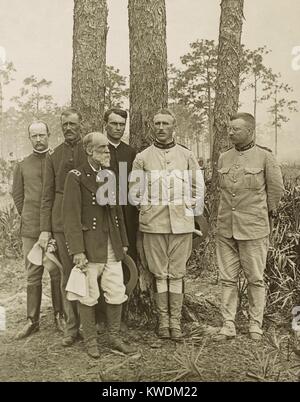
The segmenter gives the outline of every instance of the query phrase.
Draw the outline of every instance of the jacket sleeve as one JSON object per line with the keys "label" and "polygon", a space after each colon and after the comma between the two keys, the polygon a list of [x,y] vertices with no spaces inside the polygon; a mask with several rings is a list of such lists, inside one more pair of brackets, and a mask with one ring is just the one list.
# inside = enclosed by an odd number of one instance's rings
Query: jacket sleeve
{"label": "jacket sleeve", "polygon": [[15,168],[13,176],[12,195],[14,203],[19,214],[20,216],[22,213],[24,201],[24,185],[22,172],[21,165],[22,164],[18,163]]}
{"label": "jacket sleeve", "polygon": [[188,167],[191,177],[192,193],[192,197],[194,201],[195,199],[196,205],[194,209],[194,213],[197,217],[197,215],[202,215],[204,210],[204,204],[205,186],[202,172],[196,159],[193,153],[191,153],[189,157],[188,163]]}
{"label": "jacket sleeve", "polygon": [[45,231],[50,233],[52,230],[52,210],[54,202],[55,194],[55,174],[52,160],[50,155],[46,156],[43,178],[43,185],[41,202],[40,217],[40,228],[41,232]]}
{"label": "jacket sleeve", "polygon": [[280,200],[283,195],[284,189],[283,180],[281,170],[279,165],[274,156],[269,152],[267,152],[265,171],[266,185],[267,196],[268,210],[273,211],[277,209]]}
{"label": "jacket sleeve", "polygon": [[71,170],[67,175],[64,188],[64,194],[63,198],[62,211],[64,232],[70,256],[71,255],[85,252],[81,218],[82,199],[80,185],[80,178]]}
{"label": "jacket sleeve", "polygon": [[123,247],[128,247],[129,245],[127,234],[124,217],[122,209],[122,207],[118,206],[117,207],[117,212],[119,223],[119,227],[122,244]]}

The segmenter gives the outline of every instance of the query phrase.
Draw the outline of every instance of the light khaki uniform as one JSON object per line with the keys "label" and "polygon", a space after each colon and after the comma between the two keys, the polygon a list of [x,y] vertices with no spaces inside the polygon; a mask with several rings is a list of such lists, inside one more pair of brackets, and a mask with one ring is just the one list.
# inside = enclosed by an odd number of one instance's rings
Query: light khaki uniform
{"label": "light khaki uniform", "polygon": [[192,235],[194,228],[194,213],[190,205],[195,200],[197,207],[197,213],[202,214],[204,206],[204,183],[202,173],[195,157],[191,151],[177,144],[173,147],[168,149],[161,149],[152,145],[137,155],[133,165],[132,180],[137,171],[144,173],[144,184],[140,186],[138,202],[140,206],[139,225],[140,231],[144,233],[144,250],[150,270],[157,279],[178,279],[184,277],[186,263],[190,255],[192,247]]}
{"label": "light khaki uniform", "polygon": [[220,200],[217,224],[217,256],[222,287],[222,312],[224,323],[221,332],[226,335],[235,335],[235,328],[234,324],[237,305],[237,281],[240,268],[242,268],[248,281],[248,289],[250,324],[249,331],[261,333],[265,300],[265,290],[263,275],[266,264],[270,230],[269,217],[269,212],[276,210],[284,189],[280,167],[270,151],[256,145],[245,151],[239,151],[233,148],[222,154],[219,159],[218,168],[220,184]]}

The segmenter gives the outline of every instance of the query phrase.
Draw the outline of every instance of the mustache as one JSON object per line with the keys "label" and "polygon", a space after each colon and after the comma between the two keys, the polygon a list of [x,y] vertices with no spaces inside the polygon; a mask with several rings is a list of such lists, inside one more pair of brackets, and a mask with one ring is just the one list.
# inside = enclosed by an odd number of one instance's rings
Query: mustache
{"label": "mustache", "polygon": [[68,129],[64,132],[67,134],[70,133],[74,133],[72,134],[76,133],[76,131],[72,129]]}

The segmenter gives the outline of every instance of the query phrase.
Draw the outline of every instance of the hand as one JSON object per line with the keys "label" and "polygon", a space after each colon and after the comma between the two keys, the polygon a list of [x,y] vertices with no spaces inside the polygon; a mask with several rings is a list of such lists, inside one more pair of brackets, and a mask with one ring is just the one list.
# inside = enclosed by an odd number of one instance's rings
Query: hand
{"label": "hand", "polygon": [[48,243],[51,238],[51,232],[41,232],[38,241],[38,243],[43,250],[46,251],[47,249]]}
{"label": "hand", "polygon": [[83,271],[85,271],[88,263],[88,261],[85,254],[83,253],[78,253],[73,256],[73,261],[76,266],[77,267]]}
{"label": "hand", "polygon": [[192,198],[190,206],[193,210],[196,206],[196,201],[197,200],[193,199]]}
{"label": "hand", "polygon": [[123,250],[125,254],[126,254],[128,250],[128,247],[125,247],[124,245]]}

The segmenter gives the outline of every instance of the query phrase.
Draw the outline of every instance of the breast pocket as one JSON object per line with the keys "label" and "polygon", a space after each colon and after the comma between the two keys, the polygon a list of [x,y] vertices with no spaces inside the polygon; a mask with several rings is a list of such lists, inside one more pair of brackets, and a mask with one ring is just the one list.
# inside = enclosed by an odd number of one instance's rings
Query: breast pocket
{"label": "breast pocket", "polygon": [[262,188],[263,187],[265,183],[264,174],[264,169],[262,168],[245,168],[244,171],[244,182],[245,188],[249,189],[253,189],[253,190]]}
{"label": "breast pocket", "polygon": [[230,167],[225,167],[218,169],[219,177],[219,183],[221,188],[227,188],[229,187],[231,183],[230,182],[229,171],[230,173]]}

